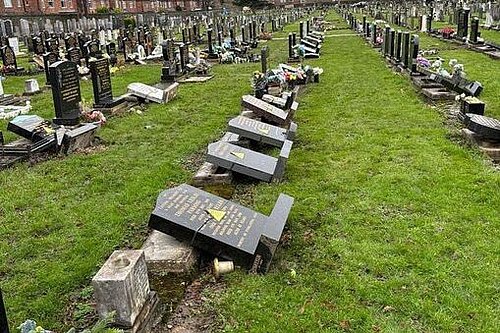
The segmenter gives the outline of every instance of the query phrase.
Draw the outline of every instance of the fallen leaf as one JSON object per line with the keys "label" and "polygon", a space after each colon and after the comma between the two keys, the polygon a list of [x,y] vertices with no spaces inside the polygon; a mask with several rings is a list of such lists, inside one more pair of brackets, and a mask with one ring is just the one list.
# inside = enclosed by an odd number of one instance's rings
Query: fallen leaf
{"label": "fallen leaf", "polygon": [[350,328],[350,321],[348,320],[343,320],[341,321],[340,322],[340,327],[345,330]]}

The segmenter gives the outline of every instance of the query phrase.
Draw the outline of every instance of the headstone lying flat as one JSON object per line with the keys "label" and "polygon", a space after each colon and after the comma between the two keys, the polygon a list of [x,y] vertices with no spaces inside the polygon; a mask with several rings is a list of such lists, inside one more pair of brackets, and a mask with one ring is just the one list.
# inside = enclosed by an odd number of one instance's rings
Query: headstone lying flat
{"label": "headstone lying flat", "polygon": [[211,163],[223,168],[252,177],[265,182],[277,181],[281,180],[284,174],[285,167],[292,145],[291,141],[286,140],[282,146],[279,158],[272,157],[255,151],[226,142],[216,142],[209,145],[206,160]]}
{"label": "headstone lying flat", "polygon": [[182,83],[202,83],[210,80],[215,76],[211,75],[201,76],[195,76],[197,75],[193,76],[192,76],[179,79],[177,82]]}
{"label": "headstone lying flat", "polygon": [[53,131],[49,128],[47,123],[44,119],[39,116],[35,115],[23,115],[15,118],[8,123],[7,130],[27,139],[35,142],[41,140],[49,135],[53,134]]}
{"label": "headstone lying flat", "polygon": [[421,89],[426,88],[441,88],[445,87],[441,84],[435,81],[426,76],[415,76],[411,78],[411,79],[413,83],[416,87]]}
{"label": "headstone lying flat", "polygon": [[140,250],[127,250],[123,251],[116,251],[111,255],[92,280],[92,283],[97,301],[97,310],[101,318],[106,318],[111,312],[115,312],[114,324],[122,327],[131,328],[130,332],[137,332],[140,327],[145,325],[151,318],[158,304],[158,299],[155,293],[150,290],[147,269],[144,252]]}
{"label": "headstone lying flat", "polygon": [[228,131],[234,133],[238,134],[242,137],[273,146],[281,148],[287,140],[293,141],[295,137],[297,126],[295,123],[291,122],[288,130],[283,128],[264,123],[257,120],[241,116],[231,119],[228,124]]}
{"label": "headstone lying flat", "polygon": [[270,216],[265,216],[248,208],[239,205],[186,184],[162,192],[157,199],[156,206],[150,217],[149,226],[154,229],[170,235],[181,241],[188,241],[194,246],[221,258],[234,261],[236,265],[242,266],[255,273],[266,273],[275,252],[292,206],[294,199],[284,194],[280,195]]}
{"label": "headstone lying flat", "polygon": [[244,95],[241,102],[242,106],[254,112],[255,114],[272,123],[274,123],[280,126],[287,125],[290,123],[293,117],[293,111],[285,111],[281,109],[250,95]]}
{"label": "headstone lying flat", "polygon": [[128,92],[131,94],[149,101],[154,102],[161,104],[165,104],[175,97],[177,93],[178,83],[173,83],[169,85],[167,89],[161,89],[141,83],[132,83],[128,85]]}
{"label": "headstone lying flat", "polygon": [[20,106],[12,105],[8,105],[6,106],[0,105],[0,119],[8,119],[13,118],[19,115],[23,115],[28,113],[31,109],[31,105]]}
{"label": "headstone lying flat", "polygon": [[425,96],[431,100],[454,100],[457,94],[453,92],[448,91],[446,88],[442,87],[440,88],[423,88],[421,91]]}
{"label": "headstone lying flat", "polygon": [[475,133],[481,137],[485,139],[500,140],[500,120],[480,115],[472,115],[467,123],[467,128]]}

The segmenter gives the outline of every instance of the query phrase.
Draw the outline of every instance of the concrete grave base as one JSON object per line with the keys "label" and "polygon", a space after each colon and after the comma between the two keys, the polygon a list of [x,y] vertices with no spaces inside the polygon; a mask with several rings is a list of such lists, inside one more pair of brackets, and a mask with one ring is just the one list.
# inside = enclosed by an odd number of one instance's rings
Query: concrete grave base
{"label": "concrete grave base", "polygon": [[213,75],[194,75],[192,76],[183,78],[178,80],[177,82],[180,83],[203,83],[210,80],[215,76]]}
{"label": "concrete grave base", "polygon": [[168,235],[155,230],[153,230],[144,244],[143,243],[142,249],[144,252],[149,274],[159,275],[162,276],[173,273],[174,274],[189,274],[196,270],[199,257],[199,253],[192,247],[189,244],[177,241],[174,237]]}
{"label": "concrete grave base", "polygon": [[425,88],[421,90],[422,94],[431,100],[435,101],[442,100],[454,100],[457,94],[458,93],[451,92],[446,89],[444,87],[442,88]]}
{"label": "concrete grave base", "polygon": [[[209,185],[227,185],[231,184],[233,179],[233,175],[232,171],[222,168],[212,163],[208,162],[204,162],[193,177],[191,183],[192,186],[201,187]],[[227,132],[221,139],[220,141],[231,142],[236,143],[240,143],[240,139],[239,135],[233,133]]]}
{"label": "concrete grave base", "polygon": [[462,137],[463,136],[471,147],[476,147],[490,158],[495,162],[500,162],[500,142],[496,141],[486,140],[481,138],[474,132],[465,128],[461,130]]}
{"label": "concrete grave base", "polygon": [[197,187],[202,187],[208,185],[226,185],[231,184],[233,179],[233,175],[231,171],[218,167],[218,166],[208,162],[205,162],[198,170],[192,179],[191,184]]}

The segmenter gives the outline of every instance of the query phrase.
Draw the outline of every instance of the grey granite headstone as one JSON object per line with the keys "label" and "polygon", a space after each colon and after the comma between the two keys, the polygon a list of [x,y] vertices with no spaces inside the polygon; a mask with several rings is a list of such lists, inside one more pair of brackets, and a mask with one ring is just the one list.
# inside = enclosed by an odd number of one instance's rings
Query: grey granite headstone
{"label": "grey granite headstone", "polygon": [[284,174],[285,167],[292,145],[291,141],[286,140],[282,146],[279,158],[272,157],[231,143],[219,141],[209,145],[206,160],[220,167],[255,178],[262,181],[268,182],[281,180]]}
{"label": "grey granite headstone", "polygon": [[157,199],[156,206],[150,217],[149,226],[154,229],[170,235],[181,241],[186,241],[194,246],[221,258],[234,261],[236,265],[239,265],[248,269],[252,272],[263,273],[267,271],[278,244],[294,199],[284,194],[280,195],[272,212],[269,217],[186,184],[162,192]]}
{"label": "grey granite headstone", "polygon": [[262,143],[281,148],[287,139],[288,140],[293,141],[296,132],[297,126],[296,124],[292,122],[288,130],[283,128],[264,123],[257,120],[242,116],[239,116],[229,121],[228,126],[228,131],[234,133],[238,134],[243,137]]}

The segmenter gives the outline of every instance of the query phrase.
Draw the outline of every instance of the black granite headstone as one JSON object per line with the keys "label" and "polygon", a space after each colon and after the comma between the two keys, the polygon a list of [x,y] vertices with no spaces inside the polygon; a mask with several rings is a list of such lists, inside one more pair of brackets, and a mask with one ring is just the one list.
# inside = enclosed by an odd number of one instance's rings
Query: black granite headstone
{"label": "black granite headstone", "polygon": [[49,69],[50,65],[58,61],[59,59],[58,54],[52,52],[48,52],[43,55],[44,67],[44,69],[46,77],[46,84],[48,85],[52,84],[50,82]]}
{"label": "black granite headstone", "polygon": [[471,43],[476,43],[478,42],[479,32],[479,18],[475,17],[472,20],[471,24],[471,28],[470,39],[469,39]]}
{"label": "black granite headstone", "polygon": [[480,115],[472,115],[467,123],[468,129],[474,132],[478,135],[486,139],[496,140],[500,140],[500,120]]}
{"label": "black granite headstone", "polygon": [[0,50],[2,56],[2,60],[5,72],[16,72],[18,68],[17,65],[17,61],[15,53],[11,47],[9,46],[3,46]]}
{"label": "black granite headstone", "polygon": [[118,61],[117,54],[116,42],[111,42],[106,45],[106,52],[110,58],[110,62],[111,66],[116,66]]}
{"label": "black granite headstone", "polygon": [[417,59],[419,51],[419,36],[417,35],[413,35],[411,40],[410,53],[411,59],[410,68],[412,73],[416,73],[417,71]]}
{"label": "black granite headstone", "polygon": [[194,246],[226,260],[233,260],[236,264],[256,273],[266,273],[278,244],[294,199],[284,194],[280,195],[272,212],[269,217],[186,184],[163,191],[158,197],[155,208],[150,217],[149,226],[154,229],[172,236],[179,240],[188,242]]}
{"label": "black granite headstone", "polygon": [[53,120],[54,123],[61,125],[77,125],[79,122],[81,96],[78,71],[77,66],[75,63],[68,61],[59,61],[49,66],[49,76],[52,89],[52,93],[56,116]]}
{"label": "black granite headstone", "polygon": [[111,108],[123,102],[122,98],[114,100],[113,98],[110,72],[108,59],[104,58],[96,59],[90,60],[89,65],[92,80],[94,99],[94,108]]}
{"label": "black granite headstone", "polygon": [[403,31],[402,42],[402,63],[405,68],[408,68],[409,64],[410,41],[410,33],[405,31],[404,33]]}
{"label": "black granite headstone", "polygon": [[9,333],[9,329],[7,317],[6,310],[3,298],[2,290],[0,288],[0,333]]}
{"label": "black granite headstone", "polygon": [[238,116],[238,117],[231,119],[228,124],[228,131],[239,135],[242,137],[258,142],[281,148],[287,140],[293,141],[295,137],[297,126],[296,124],[292,122],[288,130],[281,127],[275,126],[253,119],[242,116]]}
{"label": "black granite headstone", "polygon": [[44,139],[48,134],[42,129],[46,123],[44,119],[37,115],[21,115],[16,117],[9,122],[7,126],[7,130],[34,142]]}

